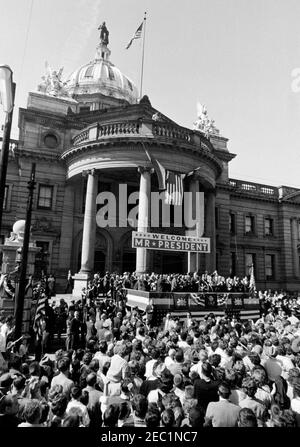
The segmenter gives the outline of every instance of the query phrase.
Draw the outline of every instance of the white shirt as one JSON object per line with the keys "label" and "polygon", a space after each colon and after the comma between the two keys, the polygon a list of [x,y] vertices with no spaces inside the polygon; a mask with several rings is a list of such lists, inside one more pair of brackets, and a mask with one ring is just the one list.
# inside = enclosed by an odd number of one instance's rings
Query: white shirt
{"label": "white shirt", "polygon": [[154,364],[158,361],[154,359],[152,359],[148,361],[145,366],[145,377],[148,378],[151,376],[152,376],[153,372],[153,368]]}
{"label": "white shirt", "polygon": [[199,377],[202,378],[202,366],[203,362],[201,361],[200,361],[199,362],[191,367],[190,371],[196,371],[194,372],[198,373]]}
{"label": "white shirt", "polygon": [[298,321],[299,323],[299,319],[295,316],[293,315],[288,318],[288,319],[292,325],[295,325]]}
{"label": "white shirt", "polygon": [[300,414],[300,397],[296,397],[291,400],[291,409],[295,412],[299,414]]}
{"label": "white shirt", "polygon": [[71,400],[68,404],[66,410],[66,412],[67,416],[70,412],[70,410],[74,408],[77,409],[78,413],[77,414],[81,416],[83,425],[87,427],[89,425],[90,421],[89,415],[88,412],[87,407],[79,401],[75,400]]}
{"label": "white shirt", "polygon": [[279,355],[277,355],[277,359],[282,362],[282,371],[281,375],[286,381],[288,378],[288,373],[290,369],[294,368],[293,361],[292,363],[291,359],[285,356]]}
{"label": "white shirt", "polygon": [[10,331],[10,329],[6,323],[5,323],[1,326],[0,331],[0,352],[5,352],[6,350],[6,344],[7,336]]}
{"label": "white shirt", "polygon": [[169,356],[167,356],[164,361],[164,365],[165,364],[168,369],[170,365],[175,363],[175,361]]}

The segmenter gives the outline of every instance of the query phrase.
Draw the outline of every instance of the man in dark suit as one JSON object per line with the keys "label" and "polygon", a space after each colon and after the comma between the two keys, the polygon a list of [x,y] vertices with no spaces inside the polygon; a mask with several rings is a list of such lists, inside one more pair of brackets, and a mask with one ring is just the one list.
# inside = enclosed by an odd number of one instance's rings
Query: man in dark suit
{"label": "man in dark suit", "polygon": [[194,396],[198,401],[198,405],[202,407],[206,411],[207,406],[211,402],[218,402],[218,388],[219,382],[213,379],[212,374],[212,367],[210,363],[204,362],[201,369],[201,378],[197,379],[194,384]]}

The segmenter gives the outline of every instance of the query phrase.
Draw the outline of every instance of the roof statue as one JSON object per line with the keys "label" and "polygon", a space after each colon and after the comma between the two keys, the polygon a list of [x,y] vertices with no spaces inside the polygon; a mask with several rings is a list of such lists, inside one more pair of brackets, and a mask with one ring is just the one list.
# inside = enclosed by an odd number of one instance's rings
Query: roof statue
{"label": "roof statue", "polygon": [[100,43],[106,45],[110,44],[109,43],[109,32],[106,26],[106,24],[104,21],[98,28],[99,31],[100,29]]}
{"label": "roof statue", "polygon": [[154,121],[158,121],[162,119],[161,114],[158,112],[157,112],[153,114],[152,119]]}
{"label": "roof statue", "polygon": [[51,96],[60,97],[69,97],[69,94],[66,88],[67,83],[62,81],[63,66],[58,72],[50,67],[47,61],[45,63],[45,74],[42,78],[42,82],[38,86],[38,91]]}
{"label": "roof statue", "polygon": [[215,121],[209,118],[207,114],[207,110],[205,105],[201,105],[198,101],[197,106],[197,119],[193,124],[193,129],[196,130],[203,132],[206,136],[207,137],[210,135],[219,135],[219,131],[215,126]]}

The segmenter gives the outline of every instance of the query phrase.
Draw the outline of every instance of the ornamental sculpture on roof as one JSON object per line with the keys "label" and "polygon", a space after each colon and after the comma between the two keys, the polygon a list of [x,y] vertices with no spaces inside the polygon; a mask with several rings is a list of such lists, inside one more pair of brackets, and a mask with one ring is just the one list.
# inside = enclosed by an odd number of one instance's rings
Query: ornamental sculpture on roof
{"label": "ornamental sculpture on roof", "polygon": [[209,118],[207,114],[207,110],[205,105],[201,105],[198,101],[197,106],[197,119],[193,124],[193,129],[196,130],[203,132],[206,136],[207,137],[210,135],[219,135],[219,131],[215,126],[215,121]]}
{"label": "ornamental sculpture on roof", "polygon": [[98,28],[99,31],[100,29],[100,43],[104,45],[108,45],[109,43],[109,32],[106,26],[106,24],[104,21]]}
{"label": "ornamental sculpture on roof", "polygon": [[68,97],[70,96],[66,88],[67,83],[62,81],[63,66],[58,72],[53,70],[49,65],[47,61],[45,64],[45,74],[42,78],[42,82],[38,86],[38,91],[51,96],[60,97]]}

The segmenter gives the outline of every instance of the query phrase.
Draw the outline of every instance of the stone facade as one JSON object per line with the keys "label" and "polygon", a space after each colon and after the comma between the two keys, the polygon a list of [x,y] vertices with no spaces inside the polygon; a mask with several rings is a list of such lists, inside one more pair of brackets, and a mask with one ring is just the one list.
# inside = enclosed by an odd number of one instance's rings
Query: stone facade
{"label": "stone facade", "polygon": [[[36,184],[32,220],[32,237],[41,249],[35,264],[37,277],[42,271],[56,275],[59,290],[65,284],[68,270],[80,274],[84,282],[95,271],[103,272],[107,270],[120,272],[138,269],[142,271],[185,272],[195,269],[213,271],[216,267],[221,275],[236,274],[240,276],[247,274],[250,260],[254,263],[257,287],[296,290],[300,287],[299,251],[300,190],[286,187],[274,187],[228,178],[229,162],[236,156],[228,151],[226,138],[217,133],[207,135],[197,128],[193,130],[181,127],[153,107],[146,96],[140,101],[133,95],[136,91],[129,81],[122,99],[122,88],[118,85],[118,95],[114,96],[114,90],[102,92],[101,83],[95,87],[92,81],[84,82],[88,68],[90,73],[109,62],[100,58],[76,72],[72,79],[72,94],[68,97],[52,96],[41,91],[29,93],[28,106],[19,110],[19,141],[12,141],[7,177],[6,203],[3,218],[2,238],[7,237],[14,222],[26,216],[27,188],[32,162],[36,162]],[[128,194],[134,191],[158,191],[158,183],[156,174],[142,174],[153,166],[146,155],[145,149],[167,169],[185,174],[194,173],[183,182],[185,190],[203,191],[204,195],[204,237],[211,237],[211,253],[199,255],[167,252],[140,252],[137,262],[135,249],[131,248],[131,227],[119,225],[113,228],[100,228],[95,225],[96,214],[99,207],[94,201],[100,191],[110,191],[118,198],[119,184],[127,184]],[[185,234],[192,234],[184,228],[161,228],[148,226],[149,231]],[[111,85],[117,72],[107,71]],[[79,81],[82,77],[85,87],[81,92]],[[120,207],[116,208],[116,217],[118,222]],[[104,50],[105,59],[110,54]],[[143,208],[143,218],[148,213]]]}

